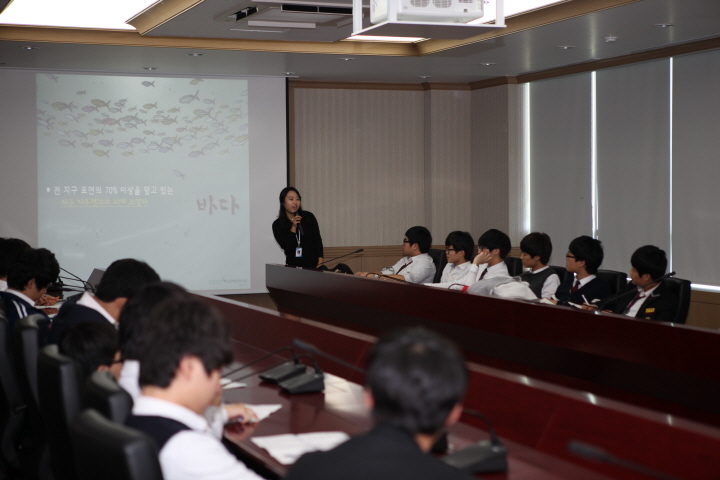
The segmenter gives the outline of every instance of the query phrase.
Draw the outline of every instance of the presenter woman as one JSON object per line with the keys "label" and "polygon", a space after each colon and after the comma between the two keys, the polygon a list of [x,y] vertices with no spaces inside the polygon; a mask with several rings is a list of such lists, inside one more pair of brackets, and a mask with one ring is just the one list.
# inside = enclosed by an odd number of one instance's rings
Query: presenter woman
{"label": "presenter woman", "polygon": [[302,210],[301,203],[301,197],[297,189],[293,187],[285,187],[279,195],[280,206],[278,218],[273,222],[272,226],[274,237],[285,253],[287,265],[309,268],[315,268],[324,261],[323,256],[323,245],[318,223],[315,217],[311,212]]}

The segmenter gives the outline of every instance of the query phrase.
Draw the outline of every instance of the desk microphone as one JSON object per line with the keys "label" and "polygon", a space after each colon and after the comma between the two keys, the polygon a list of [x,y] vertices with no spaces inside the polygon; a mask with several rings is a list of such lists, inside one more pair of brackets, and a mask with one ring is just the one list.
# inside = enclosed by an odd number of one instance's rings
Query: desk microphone
{"label": "desk microphone", "polygon": [[334,362],[356,371],[363,374],[365,373],[364,369],[360,368],[335,356],[325,352],[313,345],[296,338],[291,341],[293,345],[298,348],[309,352],[329,359]]}
{"label": "desk microphone", "polygon": [[668,278],[675,276],[676,272],[672,271],[656,279],[654,279],[646,283],[607,300],[599,307],[598,306],[598,311],[602,311],[606,305],[610,303],[611,301],[615,301],[631,294],[637,294],[639,288],[643,289],[647,286],[656,283],[660,282]]}
{"label": "desk microphone", "polygon": [[469,474],[477,473],[504,472],[508,471],[507,454],[507,450],[497,435],[490,421],[482,413],[469,409],[463,409],[463,414],[473,416],[479,418],[487,425],[490,436],[490,440],[484,440],[463,449],[457,452],[447,455],[441,459],[443,462]]}
{"label": "desk microphone", "polygon": [[[95,294],[95,288],[89,283],[83,280],[78,276],[69,271],[64,269],[65,268],[60,267],[60,271],[61,270],[71,276],[73,280],[79,281],[82,285],[84,289],[84,291],[90,291]],[[62,278],[68,278],[66,277],[59,277]]]}
{"label": "desk microphone", "polygon": [[580,442],[576,440],[570,440],[567,446],[568,451],[578,456],[601,463],[605,463],[619,466],[634,472],[663,480],[680,480],[679,478],[650,468],[646,466],[617,457],[593,445]]}
{"label": "desk microphone", "polygon": [[363,252],[365,248],[361,248],[353,252],[343,255],[327,260],[317,265],[317,267],[318,267],[327,263],[329,263],[342,258],[359,253]]}
{"label": "desk microphone", "polygon": [[[304,365],[300,362],[298,357],[292,348],[286,346],[280,348],[246,364],[228,372],[223,375],[224,378],[228,378],[238,372],[271,357],[284,350],[289,350],[293,356],[292,360],[283,361],[264,370],[259,375],[262,380],[271,383],[278,383],[282,381],[304,373],[306,369]],[[244,377],[234,380],[237,381],[248,377]],[[255,374],[254,372],[247,376],[251,376]]]}

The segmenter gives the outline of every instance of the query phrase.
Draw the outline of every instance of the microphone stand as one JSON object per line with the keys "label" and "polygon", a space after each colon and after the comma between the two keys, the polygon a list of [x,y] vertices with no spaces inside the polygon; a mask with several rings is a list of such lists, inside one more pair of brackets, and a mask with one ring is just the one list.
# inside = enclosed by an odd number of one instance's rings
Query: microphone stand
{"label": "microphone stand", "polygon": [[318,264],[316,268],[339,259],[352,255],[363,252],[365,248],[362,248],[350,253],[327,260],[319,264]]}

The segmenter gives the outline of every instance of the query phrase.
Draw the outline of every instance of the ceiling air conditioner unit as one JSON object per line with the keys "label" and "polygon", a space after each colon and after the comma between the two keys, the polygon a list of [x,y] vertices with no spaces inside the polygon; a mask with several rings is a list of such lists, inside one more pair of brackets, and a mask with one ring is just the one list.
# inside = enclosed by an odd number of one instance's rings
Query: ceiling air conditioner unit
{"label": "ceiling air conditioner unit", "polygon": [[370,20],[374,25],[387,21],[394,21],[389,14],[391,9],[396,11],[396,21],[434,23],[458,23],[463,24],[483,16],[483,0],[371,0],[370,4],[371,10]]}

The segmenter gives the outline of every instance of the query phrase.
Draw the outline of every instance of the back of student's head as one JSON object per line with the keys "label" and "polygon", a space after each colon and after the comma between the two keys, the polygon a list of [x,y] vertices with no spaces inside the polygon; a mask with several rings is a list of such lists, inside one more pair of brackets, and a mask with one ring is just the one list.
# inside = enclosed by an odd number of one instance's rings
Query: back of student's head
{"label": "back of student's head", "polygon": [[47,287],[58,278],[60,270],[59,265],[53,253],[48,250],[43,248],[35,249],[30,248],[23,251],[17,256],[17,260],[9,266],[7,282],[9,288],[20,291],[24,290],[27,284],[31,280],[35,280],[36,287],[40,290]]}
{"label": "back of student's head", "polygon": [[16,261],[19,256],[23,251],[31,249],[30,245],[26,242],[20,239],[14,238],[0,238],[0,278],[5,278],[7,277],[10,265]]}
{"label": "back of student's head", "polygon": [[75,360],[81,370],[82,378],[86,378],[101,366],[109,367],[113,364],[119,345],[117,330],[108,322],[85,321],[75,324],[63,330],[58,345],[60,352]]}
{"label": "back of student's head", "polygon": [[504,259],[509,253],[512,247],[511,242],[507,234],[496,229],[490,229],[481,235],[481,236],[478,240],[478,244],[479,248],[487,248],[491,251],[498,249],[501,258]]}
{"label": "back of student's head", "polygon": [[366,385],[374,399],[373,416],[378,423],[391,424],[412,434],[420,433],[433,434],[441,429],[452,410],[463,398],[467,382],[467,371],[460,352],[450,341],[428,330],[418,328],[400,330],[383,337],[372,347],[367,362]]}
{"label": "back of student's head", "polygon": [[432,244],[432,237],[430,231],[426,227],[422,226],[414,226],[407,230],[405,235],[410,243],[411,244],[417,243],[419,247],[420,253],[428,253]]}
{"label": "back of student's head", "polygon": [[639,275],[649,274],[652,279],[657,279],[664,275],[667,267],[667,259],[665,251],[653,245],[647,245],[637,249],[633,254],[631,258],[631,266],[636,269]]}
{"label": "back of student's head", "polygon": [[552,244],[550,238],[547,234],[538,232],[532,232],[523,238],[520,243],[520,247],[521,251],[529,255],[531,258],[540,257],[540,263],[544,265],[548,265],[552,251]]}
{"label": "back of student's head", "polygon": [[120,349],[124,360],[131,359],[137,359],[136,349],[137,339],[153,308],[159,303],[169,298],[179,300],[190,295],[182,286],[169,282],[150,283],[127,301],[122,310],[119,320]]}
{"label": "back of student's head", "polygon": [[445,246],[448,247],[452,245],[456,251],[464,251],[464,258],[467,260],[471,260],[473,256],[474,242],[470,233],[462,231],[453,231],[446,237]]}
{"label": "back of student's head", "polygon": [[232,362],[232,351],[228,329],[224,319],[216,309],[198,299],[187,297],[182,299],[167,299],[155,306],[138,338],[137,347],[137,357],[141,364],[139,382],[141,386],[151,385],[167,389],[173,379],[181,360],[185,357],[196,357],[201,361],[207,374]]}
{"label": "back of student's head", "polygon": [[570,243],[569,248],[570,253],[575,256],[575,261],[585,261],[585,269],[590,274],[595,274],[602,263],[604,256],[602,244],[600,241],[589,236],[584,235],[576,238]]}
{"label": "back of student's head", "polygon": [[97,287],[96,297],[102,301],[106,302],[110,302],[118,298],[126,298],[130,299],[133,296],[149,283],[160,281],[160,277],[147,263],[133,259],[128,258],[114,261],[107,269],[103,275]]}

